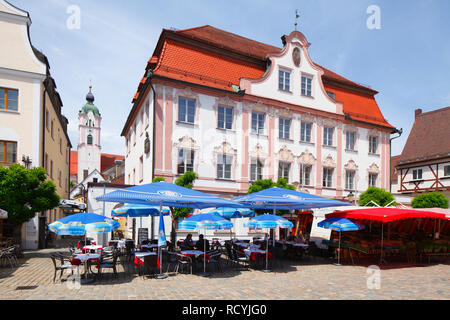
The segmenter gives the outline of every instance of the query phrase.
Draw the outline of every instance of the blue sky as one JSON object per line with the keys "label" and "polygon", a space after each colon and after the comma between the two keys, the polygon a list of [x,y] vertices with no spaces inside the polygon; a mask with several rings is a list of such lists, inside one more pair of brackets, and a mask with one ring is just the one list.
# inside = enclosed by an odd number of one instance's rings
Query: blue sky
{"label": "blue sky", "polygon": [[[44,52],[50,62],[51,70],[64,104],[63,112],[69,119],[69,134],[75,150],[77,145],[78,112],[84,103],[91,79],[96,103],[102,115],[102,152],[124,154],[124,139],[120,134],[131,107],[131,102],[148,60],[152,54],[162,28],[184,29],[208,24],[255,40],[281,47],[281,36],[294,30],[295,9],[299,9],[300,17],[298,29],[303,33],[311,44],[310,55],[314,61],[354,81],[367,85],[381,92],[375,97],[386,119],[393,125],[404,130],[403,137],[393,140],[393,155],[400,154],[414,121],[414,110],[421,107],[424,112],[450,106],[450,21],[446,15],[450,10],[450,0],[425,0],[419,1],[333,0],[272,1],[268,0],[224,1],[183,1],[167,0],[161,1],[131,0],[127,1],[109,0],[8,0],[14,5],[29,12],[32,20],[31,39],[34,46]],[[366,11],[370,5],[379,5],[381,16],[381,29],[369,30],[365,24],[370,15]],[[81,11],[81,24],[79,30],[68,29],[66,23],[70,15],[66,9],[71,5],[77,5]]]}

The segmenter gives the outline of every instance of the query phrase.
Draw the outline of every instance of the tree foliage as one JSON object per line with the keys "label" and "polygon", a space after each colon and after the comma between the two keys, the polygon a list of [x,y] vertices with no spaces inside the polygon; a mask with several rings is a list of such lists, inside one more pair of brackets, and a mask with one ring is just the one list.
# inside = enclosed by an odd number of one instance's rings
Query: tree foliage
{"label": "tree foliage", "polygon": [[162,177],[155,177],[152,181],[152,183],[161,182],[165,182],[165,179]]}
{"label": "tree foliage", "polygon": [[358,202],[360,206],[367,206],[372,207],[377,206],[371,202],[373,202],[377,204],[382,207],[383,207],[389,204],[395,206],[396,204],[395,199],[392,195],[392,194],[388,192],[383,189],[371,186],[360,196],[359,202]]}
{"label": "tree foliage", "polygon": [[26,169],[17,163],[7,168],[0,167],[0,208],[8,212],[8,220],[13,224],[20,225],[34,218],[36,212],[51,210],[59,205],[60,198],[56,192],[56,185],[51,181],[46,181],[45,169],[39,168]]}
{"label": "tree foliage", "polygon": [[430,193],[422,194],[417,196],[412,200],[411,204],[413,208],[442,208],[446,209],[449,208],[449,202],[445,195],[441,193],[432,192]]}
{"label": "tree foliage", "polygon": [[249,186],[248,193],[249,194],[257,192],[274,187],[284,188],[285,189],[296,190],[296,188],[292,185],[287,184],[287,180],[283,178],[279,178],[276,183],[271,179],[267,179],[257,180]]}
{"label": "tree foliage", "polygon": [[[198,174],[194,172],[188,171],[186,171],[186,172],[175,180],[174,183],[176,185],[191,189],[193,188],[193,184],[196,179],[198,179]],[[177,208],[173,208],[173,213],[175,218],[185,218],[188,214],[192,212],[192,209],[188,208],[187,208],[175,207]]]}
{"label": "tree foliage", "polygon": [[[275,182],[271,179],[267,179],[257,180],[253,183],[251,184],[249,188],[248,193],[249,194],[261,191],[267,189],[275,187],[293,190],[297,190],[296,189],[293,185],[288,184],[286,179],[282,178],[278,178],[277,182]],[[268,210],[264,209],[257,209],[254,211],[258,214],[262,214]],[[287,213],[287,211],[285,210],[278,210],[277,209],[276,214],[281,215]]]}

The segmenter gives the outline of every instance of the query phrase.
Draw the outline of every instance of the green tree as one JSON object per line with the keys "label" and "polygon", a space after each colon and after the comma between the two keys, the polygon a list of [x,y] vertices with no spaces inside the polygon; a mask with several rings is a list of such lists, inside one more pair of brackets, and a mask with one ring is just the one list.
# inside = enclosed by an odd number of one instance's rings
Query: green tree
{"label": "green tree", "polygon": [[413,208],[442,208],[446,209],[449,208],[449,202],[445,195],[441,193],[431,192],[432,193],[422,194],[417,196],[412,200],[411,204]]}
{"label": "green tree", "polygon": [[[172,228],[171,235],[171,242],[173,246],[175,244],[176,236],[176,230],[178,223],[179,218],[185,218],[188,214],[192,212],[192,209],[188,208],[175,207],[171,207]],[[180,186],[191,189],[193,188],[193,184],[196,179],[198,179],[198,174],[190,171],[186,171],[183,175],[179,176],[174,182],[174,184]]]}
{"label": "green tree", "polygon": [[389,204],[395,206],[396,204],[395,199],[392,195],[392,194],[388,192],[383,189],[371,186],[363,193],[362,193],[358,202],[360,206],[367,206],[371,207],[376,206],[374,203],[378,204],[379,206],[383,207]]}
{"label": "green tree", "polygon": [[159,182],[165,182],[165,179],[162,177],[155,177],[152,181],[152,183]]}
{"label": "green tree", "polygon": [[[257,180],[249,186],[248,193],[249,194],[261,191],[267,189],[275,187],[293,190],[297,190],[296,189],[293,185],[288,185],[287,180],[283,178],[279,178],[276,183],[271,179],[267,179]],[[262,214],[268,210],[261,209],[257,209],[254,211],[258,214]],[[288,211],[284,210],[277,210],[276,214],[280,215],[284,214]]]}
{"label": "green tree", "polygon": [[40,212],[53,209],[59,205],[60,198],[56,192],[56,185],[51,181],[46,181],[46,173],[44,168],[38,168],[26,169],[17,163],[7,168],[0,167],[0,208],[8,212],[8,221],[14,225],[14,236],[17,240],[21,240],[21,225],[34,218],[36,212]]}

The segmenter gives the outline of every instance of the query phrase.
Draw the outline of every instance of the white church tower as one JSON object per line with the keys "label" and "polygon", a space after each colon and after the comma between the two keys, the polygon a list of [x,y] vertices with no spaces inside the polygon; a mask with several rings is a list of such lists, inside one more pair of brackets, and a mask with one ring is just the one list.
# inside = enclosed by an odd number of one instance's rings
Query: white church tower
{"label": "white church tower", "polygon": [[101,117],[98,108],[93,103],[95,99],[91,91],[92,86],[89,86],[89,92],[86,97],[87,102],[79,112],[79,141],[77,149],[78,151],[78,183],[80,183],[91,173],[97,169],[100,173],[101,161],[101,146],[100,142],[101,124]]}

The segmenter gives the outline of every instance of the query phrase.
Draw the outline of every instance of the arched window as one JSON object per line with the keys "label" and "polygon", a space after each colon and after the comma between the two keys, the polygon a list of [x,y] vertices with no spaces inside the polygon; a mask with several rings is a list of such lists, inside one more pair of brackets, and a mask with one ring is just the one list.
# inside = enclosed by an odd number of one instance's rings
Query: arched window
{"label": "arched window", "polygon": [[87,143],[88,145],[92,145],[93,143],[93,136],[89,134],[87,137]]}

